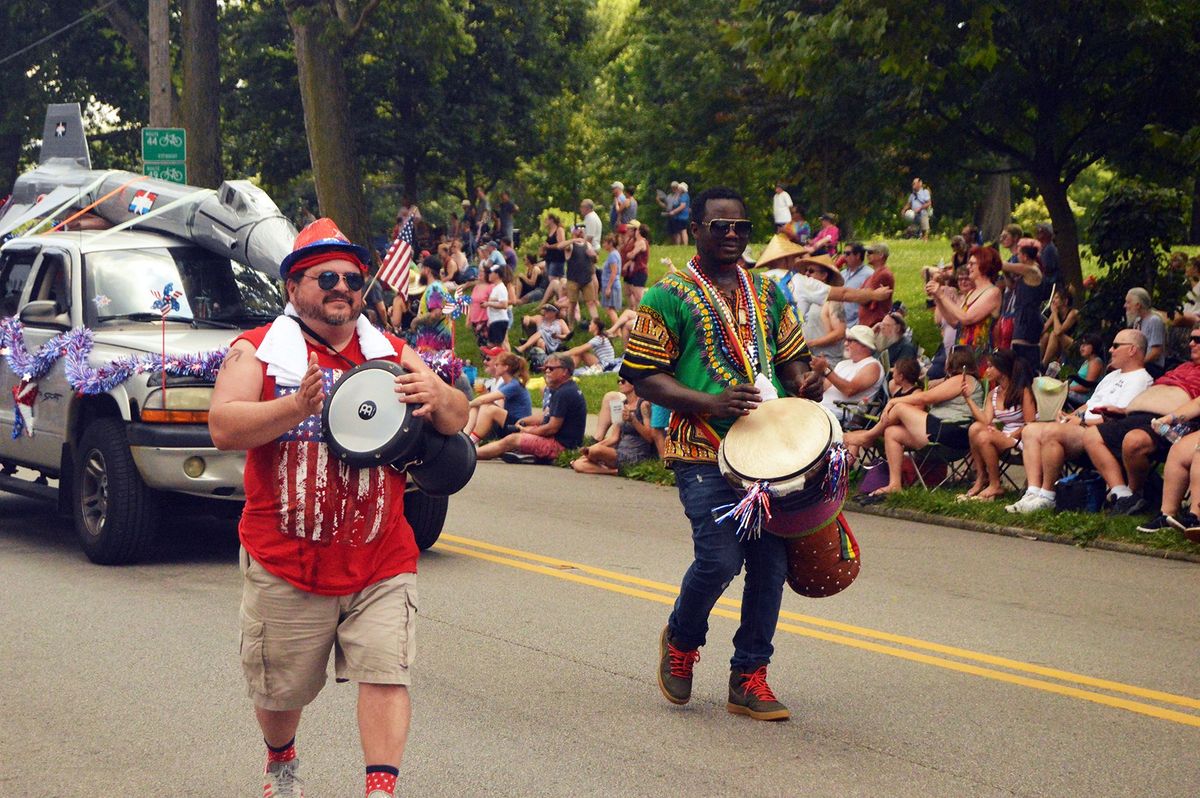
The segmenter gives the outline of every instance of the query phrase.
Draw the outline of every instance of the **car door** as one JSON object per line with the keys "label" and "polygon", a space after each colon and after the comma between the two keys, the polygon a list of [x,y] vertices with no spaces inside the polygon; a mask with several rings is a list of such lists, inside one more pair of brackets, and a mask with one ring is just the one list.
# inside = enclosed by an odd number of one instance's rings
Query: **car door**
{"label": "car door", "polygon": [[[0,253],[0,318],[15,317],[23,304],[26,291],[40,247],[33,245],[12,244]],[[0,448],[8,449],[5,443],[11,440],[11,435],[14,410],[12,403],[0,401]],[[7,359],[0,366],[0,396],[11,396],[11,390],[19,380]],[[11,346],[11,342],[5,341],[4,346]]]}
{"label": "car door", "polygon": [[[64,359],[59,355],[46,375],[37,380],[37,395],[33,402],[33,427],[13,442],[15,458],[24,463],[54,467],[59,463],[67,417],[68,401],[72,393],[66,382]],[[54,323],[25,320],[23,326],[25,347],[30,354],[38,353],[50,340],[64,333],[63,327],[69,327],[72,307],[71,254],[57,247],[44,246],[38,252],[27,281],[22,304],[37,301],[53,301],[59,313]],[[3,398],[11,397],[13,388],[20,386],[23,376],[6,367],[6,378],[0,396],[0,404],[6,404],[9,439],[16,410],[13,402],[4,403]]]}

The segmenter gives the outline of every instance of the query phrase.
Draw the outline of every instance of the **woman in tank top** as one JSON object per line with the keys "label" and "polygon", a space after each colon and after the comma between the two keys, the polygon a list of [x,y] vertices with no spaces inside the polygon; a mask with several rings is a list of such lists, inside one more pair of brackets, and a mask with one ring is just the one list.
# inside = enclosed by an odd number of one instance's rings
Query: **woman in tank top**
{"label": "woman in tank top", "polygon": [[1025,361],[1017,357],[1011,349],[1001,349],[993,352],[985,376],[993,387],[986,402],[980,407],[969,397],[964,397],[974,419],[968,431],[971,451],[976,474],[974,484],[960,499],[994,500],[1004,494],[1000,480],[999,459],[1003,452],[1020,447],[1021,436],[1024,425],[1035,420],[1036,406],[1031,387],[1033,375]]}
{"label": "woman in tank top", "polygon": [[969,274],[975,286],[959,300],[958,292],[934,281],[926,284],[926,292],[934,301],[943,319],[956,324],[958,328],[955,345],[968,347],[975,355],[977,363],[983,364],[991,347],[991,328],[1000,311],[1001,291],[994,283],[1001,270],[1001,263],[998,253],[990,247],[973,247],[968,260]]}

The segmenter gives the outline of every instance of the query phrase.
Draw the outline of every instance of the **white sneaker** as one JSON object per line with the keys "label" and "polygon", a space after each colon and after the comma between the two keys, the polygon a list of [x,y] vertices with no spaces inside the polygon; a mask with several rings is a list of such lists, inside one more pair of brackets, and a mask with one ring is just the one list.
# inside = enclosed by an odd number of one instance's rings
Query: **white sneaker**
{"label": "white sneaker", "polygon": [[263,792],[264,798],[304,798],[303,781],[298,775],[299,760],[297,758],[287,762],[268,762],[264,769],[264,777]]}
{"label": "white sneaker", "polygon": [[1005,508],[1006,512],[1016,514],[1026,512],[1025,507],[1030,500],[1039,497],[1035,494],[1025,493],[1016,502],[1006,505]]}
{"label": "white sneaker", "polygon": [[1055,510],[1056,504],[1054,500],[1038,495],[1029,499],[1028,501],[1018,502],[1019,508],[1015,512],[1025,514],[1043,510]]}

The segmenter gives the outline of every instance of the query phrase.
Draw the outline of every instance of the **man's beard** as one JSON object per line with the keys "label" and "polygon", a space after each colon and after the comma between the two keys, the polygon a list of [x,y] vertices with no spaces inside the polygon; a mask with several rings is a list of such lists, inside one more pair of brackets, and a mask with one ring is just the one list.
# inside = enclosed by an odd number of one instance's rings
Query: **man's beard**
{"label": "man's beard", "polygon": [[877,343],[880,348],[886,348],[900,341],[902,337],[900,334],[890,334],[881,330],[880,332],[876,334]]}
{"label": "man's beard", "polygon": [[[339,326],[349,323],[355,323],[362,312],[362,305],[356,303],[353,297],[342,294],[328,294],[320,302],[310,303],[295,297],[292,303],[302,319],[319,321],[331,326]],[[326,307],[326,303],[336,299],[342,299],[351,306],[347,309],[334,309]]]}
{"label": "man's beard", "polygon": [[1135,328],[1140,318],[1138,314],[1134,313],[1126,313],[1125,317],[1126,327],[1129,328]]}

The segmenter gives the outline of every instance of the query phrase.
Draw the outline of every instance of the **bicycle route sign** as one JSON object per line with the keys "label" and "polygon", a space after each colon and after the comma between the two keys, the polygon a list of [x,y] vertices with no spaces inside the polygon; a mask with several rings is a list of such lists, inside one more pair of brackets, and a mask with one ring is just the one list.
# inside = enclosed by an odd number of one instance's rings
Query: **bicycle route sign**
{"label": "bicycle route sign", "polygon": [[142,149],[143,173],[148,176],[183,184],[187,182],[186,159],[186,131],[182,128],[142,128]]}

